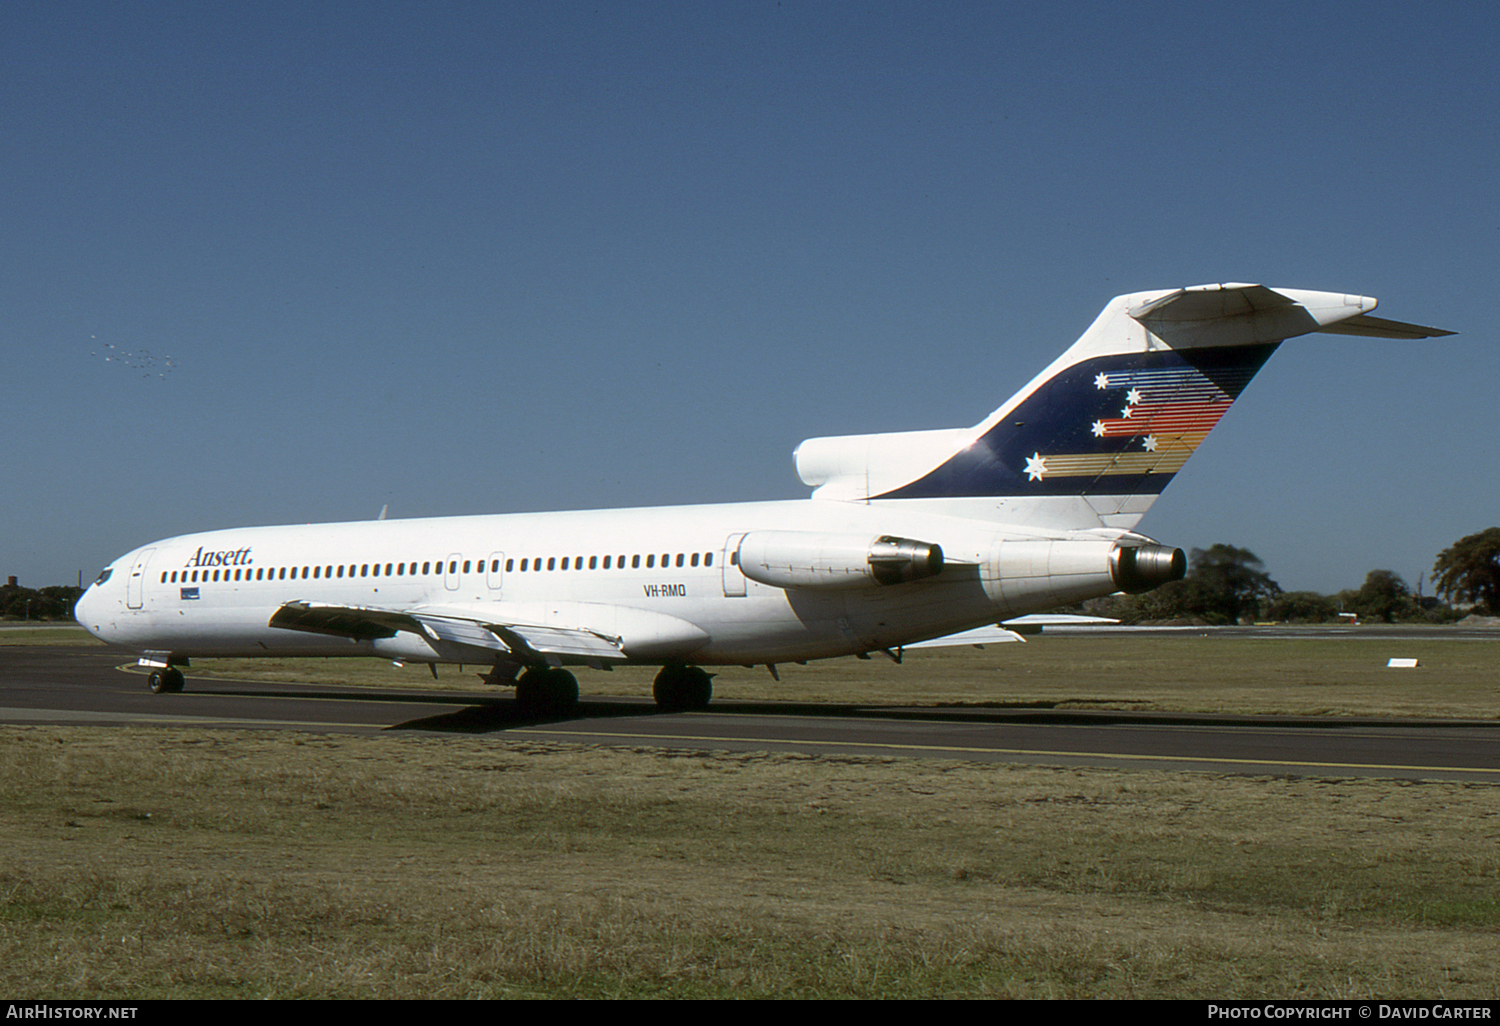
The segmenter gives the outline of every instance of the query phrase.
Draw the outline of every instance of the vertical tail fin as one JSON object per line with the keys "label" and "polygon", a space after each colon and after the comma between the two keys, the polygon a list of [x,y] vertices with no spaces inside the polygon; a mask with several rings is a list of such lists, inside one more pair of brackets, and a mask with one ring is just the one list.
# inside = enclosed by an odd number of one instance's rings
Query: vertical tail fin
{"label": "vertical tail fin", "polygon": [[978,425],[968,429],[810,439],[796,453],[798,473],[818,497],[851,501],[922,500],[944,512],[1066,529],[1132,528],[1284,339],[1318,330],[1411,339],[1451,333],[1367,316],[1377,303],[1369,297],[1228,284],[1126,295],[1113,299],[1081,338],[1040,375]]}

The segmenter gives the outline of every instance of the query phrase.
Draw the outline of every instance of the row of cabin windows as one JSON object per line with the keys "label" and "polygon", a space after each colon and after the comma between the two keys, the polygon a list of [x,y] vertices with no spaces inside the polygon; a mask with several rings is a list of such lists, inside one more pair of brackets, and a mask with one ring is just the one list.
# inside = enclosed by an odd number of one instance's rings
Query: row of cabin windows
{"label": "row of cabin windows", "polygon": [[[162,571],[161,583],[198,583],[202,582],[336,578],[421,576],[444,572],[443,560],[418,562],[389,564],[379,564],[361,564],[244,569],[222,570]],[[627,556],[596,556],[544,557],[531,557],[521,558],[519,568],[522,573],[559,570],[583,570],[587,559],[587,569],[626,569]],[[675,567],[713,566],[713,553],[675,553]],[[449,560],[446,572],[450,574],[486,571],[486,560],[465,560],[461,561]],[[630,557],[629,567],[652,569],[658,566],[655,553]],[[659,566],[666,569],[674,565],[672,553],[662,553]],[[505,572],[516,571],[516,560],[508,557],[505,561]],[[500,571],[500,559],[489,560],[489,573]]]}
{"label": "row of cabin windows", "polygon": [[[241,569],[229,570],[175,571],[162,573],[162,583],[191,583],[215,581],[246,581],[329,578],[382,577],[382,564],[342,565]],[[443,572],[443,560],[418,563],[384,564],[383,576],[417,576]],[[465,560],[463,564],[464,573],[470,571],[472,561]],[[448,573],[457,572],[457,561],[452,561]],[[484,561],[479,561],[479,569],[483,571]],[[495,561],[497,570],[499,561]]]}
{"label": "row of cabin windows", "polygon": [[[544,557],[521,558],[519,572],[533,572],[571,569],[576,570],[585,569],[585,559],[589,570],[627,569],[627,556],[622,554],[616,557],[608,555],[603,556],[551,557]],[[713,566],[713,552],[675,553],[675,567],[709,567]],[[629,557],[628,567],[632,569],[652,569],[658,567],[657,554],[637,554]],[[674,565],[672,553],[662,553],[660,557],[659,567],[666,568]],[[506,570],[511,571],[514,560],[507,559]]]}

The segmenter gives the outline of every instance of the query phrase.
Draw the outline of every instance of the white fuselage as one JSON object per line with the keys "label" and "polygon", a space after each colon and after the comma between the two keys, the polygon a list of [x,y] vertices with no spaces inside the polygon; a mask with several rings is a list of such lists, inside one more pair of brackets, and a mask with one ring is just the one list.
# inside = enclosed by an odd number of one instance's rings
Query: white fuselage
{"label": "white fuselage", "polygon": [[[107,580],[90,588],[77,605],[76,618],[103,641],[138,651],[167,650],[179,656],[378,655],[432,662],[476,662],[475,653],[414,634],[365,640],[280,629],[267,623],[281,606],[297,601],[587,629],[624,638],[627,661],[647,663],[751,664],[855,654],[902,645],[1114,590],[1106,563],[1111,539],[1056,542],[1087,562],[1071,575],[1035,547],[1052,548],[1036,531],[1008,532],[990,523],[920,512],[907,505],[793,500],[741,504],[435,518],[235,529],[179,536],[150,544],[116,559]],[[733,557],[741,535],[766,530],[916,538],[942,546],[947,562],[938,576],[907,583],[824,589],[769,586],[744,577]],[[999,578],[1002,550],[1032,554],[1036,573]]]}

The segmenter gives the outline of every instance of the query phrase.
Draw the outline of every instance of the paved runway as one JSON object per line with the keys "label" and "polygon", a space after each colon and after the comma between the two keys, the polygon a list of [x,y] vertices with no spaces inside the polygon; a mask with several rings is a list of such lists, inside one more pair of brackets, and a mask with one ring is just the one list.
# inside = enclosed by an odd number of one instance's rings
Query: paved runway
{"label": "paved runway", "polygon": [[1201,770],[1266,775],[1367,776],[1500,782],[1500,722],[1317,717],[1254,717],[992,708],[855,707],[789,702],[715,702],[706,712],[662,715],[646,700],[585,698],[576,717],[552,722],[520,717],[508,692],[487,695],[431,689],[391,689],[190,679],[187,692],[153,696],[140,675],[120,671],[125,656],[85,647],[17,646],[0,649],[0,723],[156,725],[362,733],[389,730],[511,736],[589,743],[692,749],[795,751],[814,754],[885,755],[1055,765]]}

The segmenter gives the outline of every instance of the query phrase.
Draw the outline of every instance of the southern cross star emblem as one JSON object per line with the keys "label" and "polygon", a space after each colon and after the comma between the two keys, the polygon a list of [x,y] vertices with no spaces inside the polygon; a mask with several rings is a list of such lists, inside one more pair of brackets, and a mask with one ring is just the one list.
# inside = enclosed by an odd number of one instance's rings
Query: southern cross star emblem
{"label": "southern cross star emblem", "polygon": [[1025,472],[1029,480],[1034,481],[1041,481],[1046,471],[1045,458],[1041,457],[1039,453],[1034,453],[1032,457],[1027,458],[1026,463]]}
{"label": "southern cross star emblem", "polygon": [[1146,436],[1141,440],[1146,451],[1154,452],[1157,450],[1158,442],[1155,436]]}
{"label": "southern cross star emblem", "polygon": [[1096,389],[1103,390],[1108,388],[1108,373],[1100,373],[1095,376],[1094,382]]}

